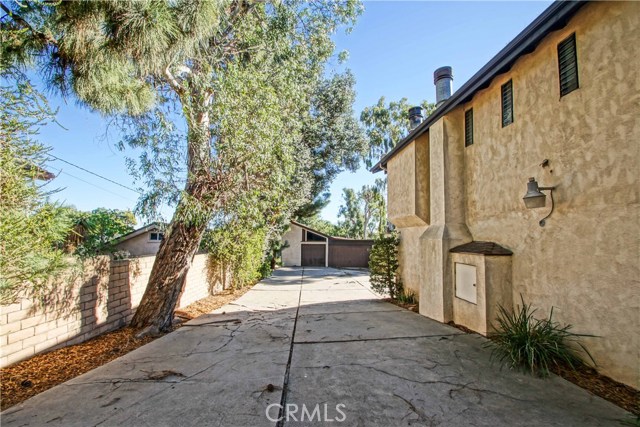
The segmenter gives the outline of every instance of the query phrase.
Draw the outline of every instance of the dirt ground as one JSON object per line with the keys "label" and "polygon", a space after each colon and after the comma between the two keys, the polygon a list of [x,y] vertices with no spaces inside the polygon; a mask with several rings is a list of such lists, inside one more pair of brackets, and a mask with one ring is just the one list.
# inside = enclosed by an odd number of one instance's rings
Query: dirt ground
{"label": "dirt ground", "polygon": [[[152,337],[136,338],[134,330],[127,327],[122,329],[104,334],[80,344],[66,347],[41,354],[7,367],[0,369],[0,394],[1,398],[0,407],[4,410],[48,389],[105,364],[158,338]],[[176,316],[184,320],[191,319],[210,312],[238,298],[249,290],[249,286],[239,290],[227,290],[215,295],[197,301],[183,309],[176,311]]]}

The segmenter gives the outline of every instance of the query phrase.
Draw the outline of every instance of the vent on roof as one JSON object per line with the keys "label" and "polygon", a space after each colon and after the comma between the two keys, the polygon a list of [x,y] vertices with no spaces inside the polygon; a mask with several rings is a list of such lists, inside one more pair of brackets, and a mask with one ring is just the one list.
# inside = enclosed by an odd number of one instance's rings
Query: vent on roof
{"label": "vent on roof", "polygon": [[560,97],[566,95],[579,87],[576,45],[575,33],[570,36],[558,44],[559,79],[560,85]]}
{"label": "vent on roof", "polygon": [[510,80],[501,86],[502,113],[502,128],[514,122],[513,111],[513,95],[512,80]]}
{"label": "vent on roof", "polygon": [[465,112],[465,147],[467,147],[473,144],[473,109],[470,109]]}
{"label": "vent on roof", "polygon": [[452,67],[448,66],[444,66],[446,67],[441,67],[435,70],[434,75],[434,83],[436,86],[436,107],[439,107],[445,101],[451,97],[452,91],[452,84],[453,78],[452,71]]}
{"label": "vent on roof", "polygon": [[413,129],[419,125],[424,119],[424,112],[423,114],[424,109],[420,106],[416,106],[409,109],[410,130],[411,129]]}

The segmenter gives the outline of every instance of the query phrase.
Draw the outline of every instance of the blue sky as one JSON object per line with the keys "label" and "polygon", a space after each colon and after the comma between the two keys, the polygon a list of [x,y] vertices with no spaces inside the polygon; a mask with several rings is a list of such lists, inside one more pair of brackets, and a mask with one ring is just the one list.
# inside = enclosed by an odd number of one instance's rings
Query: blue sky
{"label": "blue sky", "polygon": [[[424,99],[434,101],[433,71],[440,66],[453,66],[454,90],[464,83],[546,8],[551,2],[416,2],[365,2],[365,10],[351,34],[336,35],[337,50],[349,50],[348,66],[357,78],[355,111],[357,115],[365,107],[376,103],[381,95],[393,101],[406,96],[412,104]],[[42,128],[39,139],[53,148],[52,154],[127,186],[134,187],[125,167],[126,154],[114,148],[118,140],[117,133],[105,118],[76,105],[74,101],[52,97],[51,105],[58,110],[57,120],[64,128],[54,124]],[[100,207],[131,209],[135,206],[137,194],[59,161],[52,161],[49,169],[59,176],[48,186],[62,189],[53,197],[84,211]],[[336,223],[343,187],[359,188],[363,185],[373,183],[375,176],[362,167],[357,173],[341,173],[331,186],[331,203],[322,211],[322,217]]]}

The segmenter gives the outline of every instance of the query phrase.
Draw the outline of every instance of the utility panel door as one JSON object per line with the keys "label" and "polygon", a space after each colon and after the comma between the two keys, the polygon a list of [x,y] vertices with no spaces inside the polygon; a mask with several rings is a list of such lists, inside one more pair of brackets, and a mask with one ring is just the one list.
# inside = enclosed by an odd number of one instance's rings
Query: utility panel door
{"label": "utility panel door", "polygon": [[477,303],[477,286],[476,267],[474,266],[460,263],[456,263],[455,265],[456,279],[456,297],[475,304]]}
{"label": "utility panel door", "polygon": [[301,266],[319,266],[323,267],[327,264],[325,263],[326,257],[326,245],[322,244],[304,244],[304,242],[301,246]]}

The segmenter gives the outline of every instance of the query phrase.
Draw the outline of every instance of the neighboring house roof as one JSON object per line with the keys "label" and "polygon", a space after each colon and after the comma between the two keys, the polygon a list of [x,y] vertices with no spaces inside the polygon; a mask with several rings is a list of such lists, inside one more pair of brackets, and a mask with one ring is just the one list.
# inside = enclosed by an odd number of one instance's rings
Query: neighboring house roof
{"label": "neighboring house roof", "polygon": [[334,240],[355,241],[373,242],[373,240],[356,239],[341,237],[337,237],[331,236],[327,234],[314,229],[306,225],[293,220],[289,221],[293,224],[319,235],[326,238]]}
{"label": "neighboring house roof", "polygon": [[331,238],[333,237],[324,233],[314,229],[304,224],[300,223],[296,221],[291,220],[291,223],[295,225],[300,227],[326,238]]}
{"label": "neighboring house roof", "polygon": [[122,243],[122,242],[138,236],[147,232],[156,230],[160,231],[164,231],[165,227],[163,224],[154,222],[136,230],[132,231],[113,240],[111,243],[114,244]]}
{"label": "neighboring house roof", "polygon": [[566,1],[558,0],[552,4],[484,66],[419,125],[415,128],[380,160],[370,171],[375,173],[383,170],[389,160],[405,146],[427,131],[432,124],[458,106],[471,100],[475,93],[489,86],[494,77],[509,71],[518,58],[526,54],[533,52],[542,39],[552,32],[564,27],[580,8],[585,5],[587,1]]}
{"label": "neighboring house roof", "polygon": [[472,242],[468,243],[452,248],[449,252],[456,253],[467,253],[480,254],[494,256],[509,256],[513,254],[512,251],[498,244],[493,242],[477,241]]}

